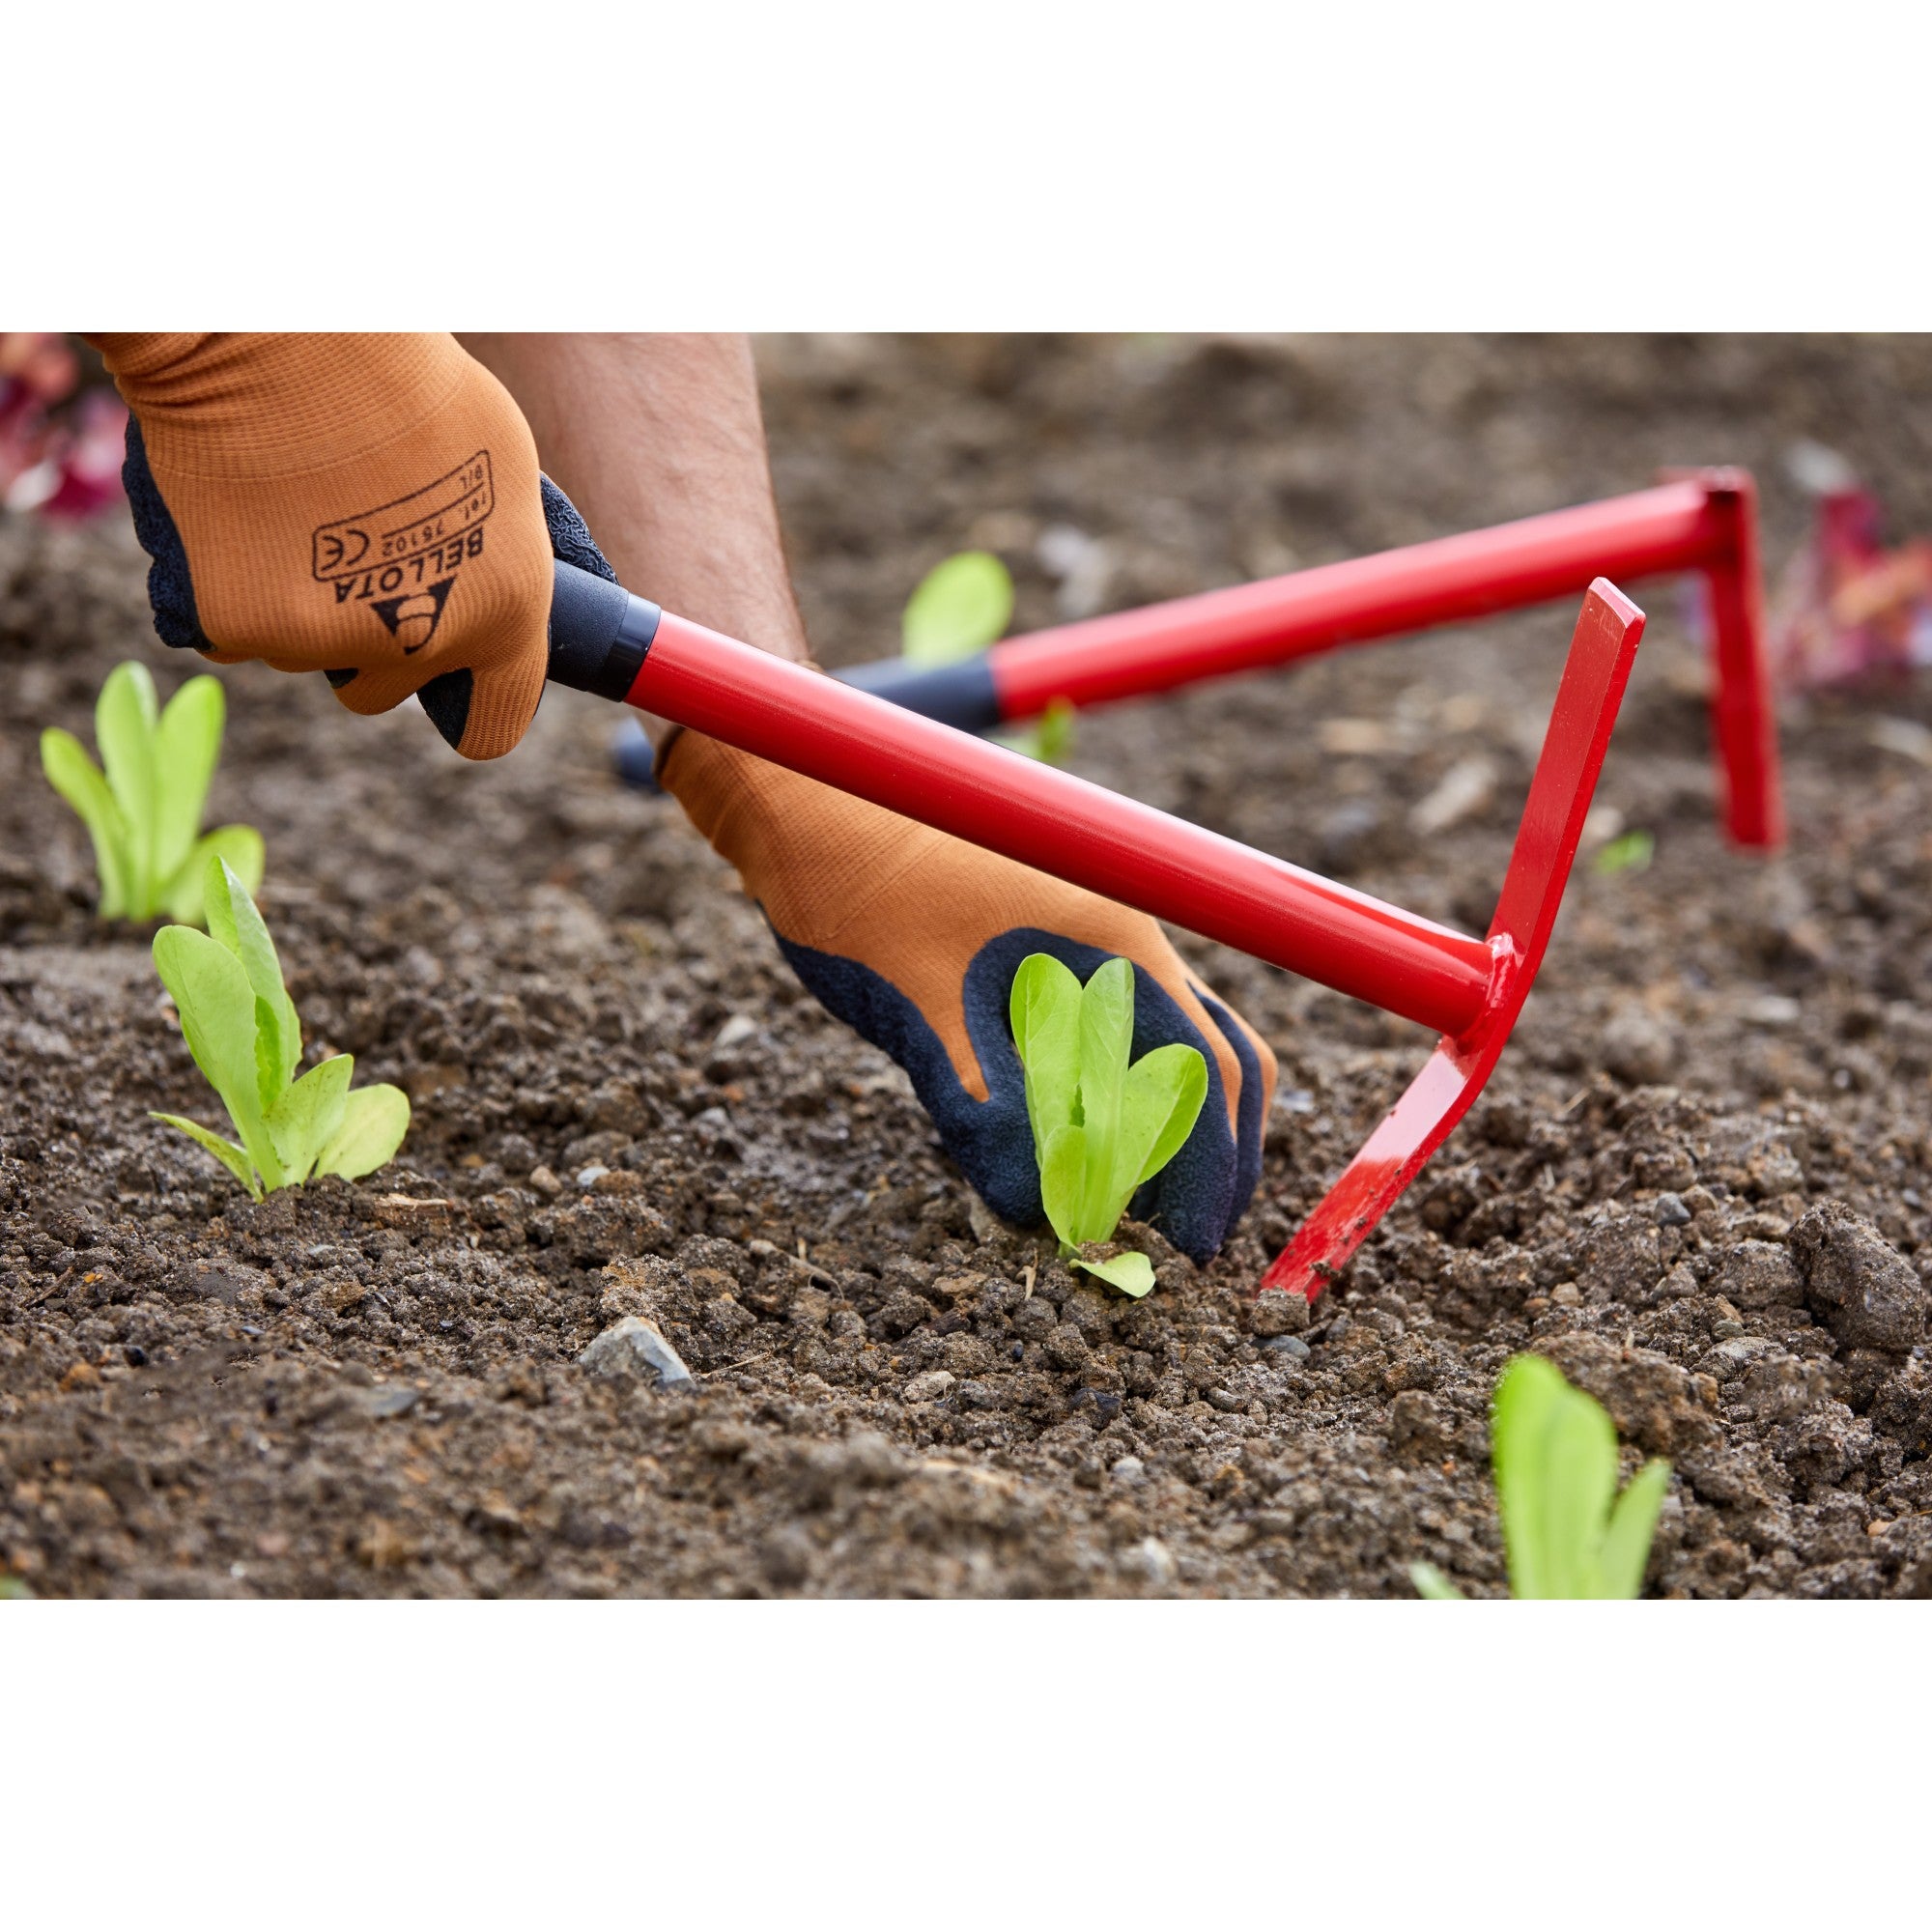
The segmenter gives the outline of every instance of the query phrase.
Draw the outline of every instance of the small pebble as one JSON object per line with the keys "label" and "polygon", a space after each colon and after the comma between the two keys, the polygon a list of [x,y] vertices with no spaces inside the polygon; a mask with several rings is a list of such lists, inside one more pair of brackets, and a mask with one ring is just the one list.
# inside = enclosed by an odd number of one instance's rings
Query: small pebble
{"label": "small pebble", "polygon": [[1150,1535],[1138,1545],[1133,1552],[1149,1578],[1157,1584],[1170,1584],[1176,1579],[1178,1569],[1172,1554],[1167,1548],[1158,1538]]}
{"label": "small pebble", "polygon": [[1261,1345],[1265,1352],[1281,1365],[1305,1363],[1312,1355],[1310,1345],[1299,1336],[1284,1334],[1271,1337]]}
{"label": "small pebble", "polygon": [[712,1043],[712,1052],[727,1052],[751,1039],[758,1030],[757,1020],[749,1013],[740,1012],[732,1015],[724,1022]]}
{"label": "small pebble", "polygon": [[1662,1228],[1688,1225],[1693,1217],[1680,1195],[1673,1193],[1663,1193],[1659,1196],[1653,1205],[1653,1213],[1656,1223]]}
{"label": "small pebble", "polygon": [[904,1400],[909,1403],[923,1403],[940,1399],[955,1383],[955,1378],[949,1370],[934,1369],[916,1376],[907,1382],[903,1392]]}
{"label": "small pebble", "polygon": [[629,1316],[602,1331],[578,1357],[580,1364],[594,1374],[642,1376],[664,1389],[693,1383],[694,1377],[656,1325],[637,1316]]}
{"label": "small pebble", "polygon": [[562,1182],[554,1170],[547,1165],[538,1165],[531,1170],[528,1176],[529,1184],[539,1193],[548,1196],[554,1196],[562,1191]]}
{"label": "small pebble", "polygon": [[1146,1467],[1142,1459],[1130,1455],[1122,1457],[1112,1464],[1109,1473],[1115,1481],[1130,1486],[1140,1484],[1146,1480]]}
{"label": "small pebble", "polygon": [[579,1189],[587,1191],[611,1170],[601,1165],[592,1165],[580,1170],[576,1177],[576,1183]]}

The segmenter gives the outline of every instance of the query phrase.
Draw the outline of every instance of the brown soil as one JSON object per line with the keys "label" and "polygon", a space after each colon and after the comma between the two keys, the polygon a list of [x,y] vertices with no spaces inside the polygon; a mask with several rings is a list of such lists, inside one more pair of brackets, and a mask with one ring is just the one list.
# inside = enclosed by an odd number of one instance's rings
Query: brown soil
{"label": "brown soil", "polygon": [[[1816,699],[1786,716],[1792,853],[1770,865],[1728,852],[1715,827],[1696,653],[1673,585],[1637,587],[1654,619],[1599,796],[1658,842],[1649,870],[1577,876],[1541,982],[1486,1100],[1289,1346],[1250,1328],[1251,1284],[1427,1050],[1419,1032],[1212,947],[1183,944],[1278,1047],[1284,1073],[1260,1200],[1229,1252],[1204,1271],[1170,1256],[1139,1307],[1074,1286],[1042,1247],[976,1217],[896,1069],[824,1016],[788,978],[757,916],[668,802],[624,792],[607,773],[608,707],[556,693],[517,757],[464,767],[414,712],[354,721],[310,684],[238,671],[216,812],[265,829],[270,916],[309,1035],[412,1093],[416,1124],[390,1171],[251,1204],[148,1108],[215,1117],[168,1018],[139,934],[96,929],[85,836],[38,779],[37,729],[85,722],[104,671],[133,653],[179,678],[146,625],[140,555],[119,523],[80,534],[0,521],[0,1566],[42,1594],[1407,1594],[1406,1563],[1431,1559],[1479,1594],[1502,1587],[1483,1415],[1509,1353],[1537,1347],[1609,1405],[1633,1447],[1677,1464],[1649,1577],[1662,1595],[1883,1596],[1932,1592],[1932,1372],[1922,1355],[1932,1055],[1932,813],[1925,768],[1869,737],[1881,714],[1932,723],[1922,685]],[[1641,486],[1664,464],[1744,462],[1764,484],[1774,566],[1807,517],[1780,461],[1799,436],[1837,447],[1887,496],[1903,533],[1932,527],[1932,343],[1739,339],[1217,341],[780,340],[764,351],[780,490],[812,635],[834,664],[890,649],[906,591],[947,551],[988,542],[1016,563],[1023,625],[1050,620],[1056,592],[1033,547],[1057,523],[1106,542],[1108,605],[1171,595]],[[1573,613],[1555,609],[1081,720],[1083,773],[1439,918],[1486,923]],[[681,1395],[579,1367],[591,1338],[628,1313],[655,1318],[700,1380]],[[1417,837],[1407,815],[1455,764],[1487,759],[1494,795],[1451,831]]]}

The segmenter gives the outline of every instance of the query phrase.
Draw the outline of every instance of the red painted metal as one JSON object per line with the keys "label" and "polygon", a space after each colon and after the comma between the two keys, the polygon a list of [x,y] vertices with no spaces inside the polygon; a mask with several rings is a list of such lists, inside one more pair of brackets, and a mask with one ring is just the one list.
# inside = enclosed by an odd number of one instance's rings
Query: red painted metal
{"label": "red painted metal", "polygon": [[1011,722],[1037,715],[1056,698],[1092,706],[1577,593],[1599,576],[1629,582],[1660,574],[1702,571],[1709,586],[1716,678],[1714,727],[1727,831],[1741,846],[1769,849],[1782,844],[1784,831],[1773,699],[1765,642],[1754,485],[1744,469],[1715,469],[1687,474],[1648,491],[1477,531],[1030,634],[995,645],[987,656],[1003,717]]}
{"label": "red painted metal", "polygon": [[1494,1066],[1543,956],[1642,628],[1642,612],[1602,579],[1586,595],[1492,931],[1481,942],[666,612],[626,701],[888,808],[1436,1029],[1443,1036],[1431,1061],[1267,1275],[1265,1284],[1318,1293],[1459,1120]]}
{"label": "red painted metal", "polygon": [[1542,962],[1644,624],[1643,614],[1605,580],[1592,584],[1577,629],[1489,938],[1500,965],[1484,1011],[1463,1034],[1442,1037],[1429,1061],[1264,1276],[1262,1285],[1316,1297],[1463,1116],[1495,1065]]}
{"label": "red painted metal", "polygon": [[1483,943],[1124,797],[667,613],[626,702],[728,742],[776,762],[1443,1032],[1462,1032],[1489,1000],[1494,961]]}

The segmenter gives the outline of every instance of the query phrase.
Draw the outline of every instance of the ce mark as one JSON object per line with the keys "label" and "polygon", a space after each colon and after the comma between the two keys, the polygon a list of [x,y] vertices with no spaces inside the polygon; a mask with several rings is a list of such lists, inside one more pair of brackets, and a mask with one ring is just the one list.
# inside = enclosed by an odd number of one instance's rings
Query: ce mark
{"label": "ce mark", "polygon": [[316,575],[326,577],[352,572],[359,567],[370,547],[371,541],[368,531],[353,526],[339,528],[317,533]]}

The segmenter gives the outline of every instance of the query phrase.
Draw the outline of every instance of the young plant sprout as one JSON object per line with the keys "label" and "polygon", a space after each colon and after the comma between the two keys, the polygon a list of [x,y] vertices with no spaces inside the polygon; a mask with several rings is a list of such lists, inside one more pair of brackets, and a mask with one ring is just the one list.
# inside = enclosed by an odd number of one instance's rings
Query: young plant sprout
{"label": "young plant sprout", "polygon": [[1131,1064],[1134,994],[1133,967],[1123,958],[1106,960],[1083,988],[1077,977],[1056,957],[1038,952],[1023,960],[1010,990],[1010,1024],[1025,1074],[1025,1090],[1045,1208],[1065,1259],[1137,1298],[1153,1288],[1153,1270],[1148,1256],[1134,1251],[1112,1259],[1085,1257],[1082,1247],[1109,1239],[1137,1189],[1170,1161],[1191,1133],[1208,1091],[1206,1062],[1199,1050],[1179,1042],[1158,1048]]}
{"label": "young plant sprout", "polygon": [[[1544,1357],[1525,1353],[1510,1361],[1497,1386],[1492,1411],[1492,1461],[1514,1599],[1629,1600],[1638,1597],[1655,1526],[1667,1486],[1671,1464],[1654,1458],[1617,1494],[1618,1452],[1614,1424],[1601,1404],[1574,1386]],[[1410,1565],[1410,1579],[1425,1598],[1457,1601],[1462,1593],[1432,1564]]]}
{"label": "young plant sprout", "polygon": [[[902,653],[908,663],[924,668],[957,663],[984,652],[1003,636],[1011,620],[1014,599],[1012,581],[1004,561],[990,552],[975,551],[957,554],[937,565],[917,586],[901,614]],[[995,741],[1037,760],[1058,765],[1072,748],[1074,706],[1065,699],[1055,698],[1030,727],[992,734]]]}
{"label": "young plant sprout", "polygon": [[41,738],[43,768],[49,781],[86,824],[93,841],[99,886],[98,915],[104,920],[148,921],[163,913],[189,925],[204,923],[203,887],[211,858],[222,858],[250,891],[259,888],[264,867],[263,840],[255,828],[231,824],[201,835],[201,816],[224,732],[225,699],[219,680],[206,673],[187,680],[161,710],[146,666],[128,661],[109,672],[96,703],[96,737],[105,775],[72,733],[49,727]]}
{"label": "young plant sprout", "polygon": [[156,1113],[151,1117],[185,1132],[218,1158],[255,1199],[325,1173],[356,1179],[391,1159],[410,1125],[410,1102],[398,1088],[381,1084],[351,1091],[352,1056],[334,1055],[295,1078],[301,1055],[300,1023],[284,984],[274,945],[249,894],[235,869],[218,856],[210,859],[204,882],[208,933],[181,924],[165,926],[153,941],[155,966],[175,1004],[192,1058],[225,1105],[241,1145],[179,1116]]}

